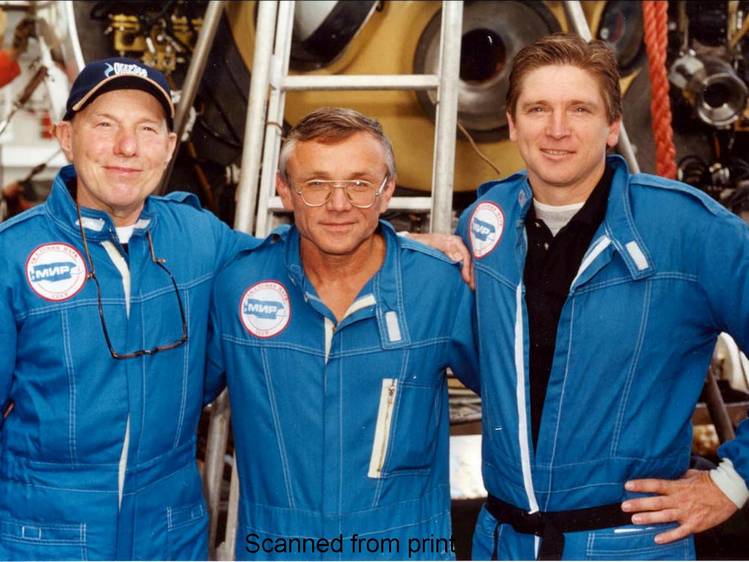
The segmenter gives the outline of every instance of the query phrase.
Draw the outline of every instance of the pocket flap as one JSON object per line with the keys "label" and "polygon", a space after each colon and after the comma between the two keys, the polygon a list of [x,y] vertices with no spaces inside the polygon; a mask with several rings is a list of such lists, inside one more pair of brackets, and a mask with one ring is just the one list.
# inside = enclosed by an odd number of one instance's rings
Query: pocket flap
{"label": "pocket flap", "polygon": [[86,526],[84,523],[76,524],[43,524],[10,520],[2,520],[0,523],[0,533],[3,537],[27,542],[65,544],[70,544],[85,545],[86,541]]}
{"label": "pocket flap", "polygon": [[167,506],[167,513],[168,529],[174,529],[190,523],[201,518],[206,514],[206,510],[203,501],[185,506],[177,507]]}

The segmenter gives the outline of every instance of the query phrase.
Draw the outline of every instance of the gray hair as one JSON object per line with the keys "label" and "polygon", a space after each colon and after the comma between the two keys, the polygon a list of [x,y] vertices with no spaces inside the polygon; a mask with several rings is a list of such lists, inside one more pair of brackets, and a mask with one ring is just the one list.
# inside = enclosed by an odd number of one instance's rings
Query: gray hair
{"label": "gray hair", "polygon": [[316,140],[335,142],[345,139],[358,132],[366,132],[376,138],[382,146],[385,154],[385,161],[389,177],[394,179],[396,175],[395,158],[391,144],[378,121],[352,109],[339,107],[322,107],[308,114],[295,126],[291,129],[281,150],[279,158],[279,172],[283,180],[288,183],[287,164],[297,142]]}

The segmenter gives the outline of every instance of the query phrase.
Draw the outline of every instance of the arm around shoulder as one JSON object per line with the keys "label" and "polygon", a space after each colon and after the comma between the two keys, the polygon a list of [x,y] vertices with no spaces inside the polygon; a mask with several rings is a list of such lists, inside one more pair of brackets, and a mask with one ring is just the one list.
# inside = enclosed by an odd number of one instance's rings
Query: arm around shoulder
{"label": "arm around shoulder", "polygon": [[[12,311],[10,289],[0,283],[0,415],[5,412],[9,396],[13,375],[15,368],[17,340],[18,336],[16,326],[16,322]],[[10,276],[6,273],[0,272],[0,276],[6,280]]]}
{"label": "arm around shoulder", "polygon": [[480,395],[479,363],[478,356],[475,298],[473,291],[466,285],[461,283],[454,295],[457,303],[452,330],[449,360],[450,366],[457,377],[464,385]]}
{"label": "arm around shoulder", "polygon": [[208,336],[207,341],[204,386],[203,401],[204,405],[208,404],[215,400],[221,392],[226,386],[226,378],[221,341],[221,330],[215,295],[216,296],[218,285],[215,285],[211,302],[211,308],[208,325]]}
{"label": "arm around shoulder", "polygon": [[232,229],[225,223],[211,214],[213,221],[213,225],[216,247],[216,272],[220,271],[227,265],[233,261],[241,251],[254,249],[262,243],[262,240],[249,235],[243,232]]}

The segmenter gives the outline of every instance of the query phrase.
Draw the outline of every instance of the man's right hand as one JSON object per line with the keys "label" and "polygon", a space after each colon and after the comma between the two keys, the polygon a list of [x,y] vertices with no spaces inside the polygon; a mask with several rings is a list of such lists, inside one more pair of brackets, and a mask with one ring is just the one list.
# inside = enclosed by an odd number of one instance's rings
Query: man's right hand
{"label": "man's right hand", "polygon": [[630,492],[657,494],[653,496],[627,500],[621,504],[623,511],[633,513],[632,523],[636,525],[650,525],[660,523],[677,522],[680,526],[659,534],[654,539],[657,544],[666,544],[709,529],[727,520],[738,508],[715,484],[707,471],[689,470],[679,479],[674,480],[654,479],[639,479],[626,482],[625,487]]}

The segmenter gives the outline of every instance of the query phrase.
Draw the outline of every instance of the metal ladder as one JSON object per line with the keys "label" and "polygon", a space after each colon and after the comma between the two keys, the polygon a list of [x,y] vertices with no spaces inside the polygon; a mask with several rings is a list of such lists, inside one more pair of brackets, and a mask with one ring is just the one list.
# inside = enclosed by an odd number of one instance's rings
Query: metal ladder
{"label": "metal ladder", "polygon": [[[275,178],[281,142],[281,126],[283,122],[286,91],[298,90],[437,90],[437,100],[432,189],[429,197],[393,197],[389,209],[430,212],[430,231],[448,233],[452,228],[452,203],[463,8],[463,1],[443,0],[438,70],[437,74],[411,75],[288,75],[295,5],[293,0],[259,1],[253,63],[239,185],[237,191],[235,229],[265,237],[271,229],[273,213],[283,209],[280,200],[275,193]],[[211,517],[210,530],[211,558],[234,560],[239,490],[235,458],[232,469],[225,541],[214,551],[222,481],[230,419],[228,398],[225,391],[211,407],[205,470],[205,483]]]}

